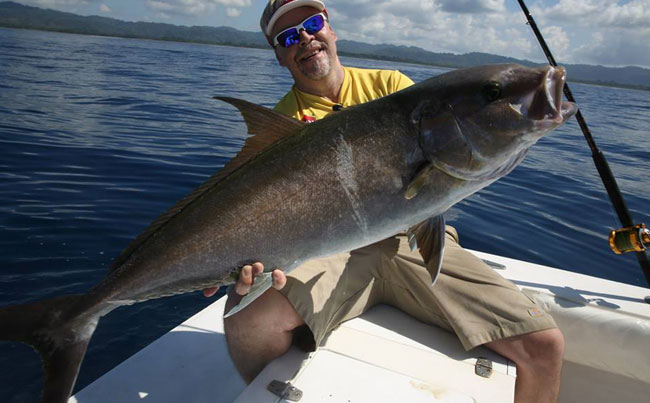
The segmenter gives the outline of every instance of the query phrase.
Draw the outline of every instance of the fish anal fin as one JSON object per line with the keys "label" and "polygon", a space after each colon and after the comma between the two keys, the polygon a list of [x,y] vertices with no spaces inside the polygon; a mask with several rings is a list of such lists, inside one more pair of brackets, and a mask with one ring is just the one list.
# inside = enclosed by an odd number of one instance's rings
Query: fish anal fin
{"label": "fish anal fin", "polygon": [[222,100],[238,108],[244,118],[248,128],[249,136],[240,152],[218,172],[178,202],[155,220],[116,258],[111,266],[110,271],[114,271],[126,262],[131,255],[155,233],[194,201],[219,182],[278,141],[297,133],[303,128],[305,124],[278,112],[240,99],[225,97],[214,97],[214,99]]}
{"label": "fish anal fin", "polygon": [[272,272],[264,272],[256,275],[254,281],[248,294],[243,297],[238,304],[234,306],[231,310],[224,314],[224,320],[240,311],[246,307],[265,292],[272,287]]}
{"label": "fish anal fin", "polygon": [[407,233],[412,250],[417,247],[423,259],[432,280],[432,284],[434,284],[440,272],[443,256],[445,237],[445,221],[443,215],[440,215],[430,218],[410,228]]}

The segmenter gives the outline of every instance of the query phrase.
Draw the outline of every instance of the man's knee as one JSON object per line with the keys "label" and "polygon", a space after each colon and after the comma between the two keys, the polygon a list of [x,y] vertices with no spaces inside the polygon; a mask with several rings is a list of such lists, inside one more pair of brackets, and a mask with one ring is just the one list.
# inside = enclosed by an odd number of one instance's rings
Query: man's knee
{"label": "man's knee", "polygon": [[541,355],[562,356],[564,352],[564,338],[562,333],[558,328],[554,328],[541,331],[530,333],[527,335],[530,339],[529,341],[533,346],[538,347],[535,351],[539,351]]}
{"label": "man's knee", "polygon": [[558,372],[561,368],[564,352],[564,337],[559,329],[554,328],[529,333],[492,342],[487,344],[488,347],[513,361],[520,368],[534,370],[534,372],[542,371],[549,372]]}
{"label": "man's knee", "polygon": [[[526,354],[529,358],[527,364],[553,371],[560,368],[563,360],[565,344],[562,332],[556,328],[529,333],[521,336]],[[527,365],[522,362],[517,365]]]}

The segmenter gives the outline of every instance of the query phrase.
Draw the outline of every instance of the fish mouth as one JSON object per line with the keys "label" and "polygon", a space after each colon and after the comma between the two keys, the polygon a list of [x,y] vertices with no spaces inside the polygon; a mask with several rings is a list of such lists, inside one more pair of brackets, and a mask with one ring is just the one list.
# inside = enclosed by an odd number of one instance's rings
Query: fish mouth
{"label": "fish mouth", "polygon": [[577,112],[577,106],[571,102],[562,102],[562,96],[563,90],[566,79],[566,69],[561,66],[553,67],[549,65],[540,84],[534,91],[519,99],[519,102],[509,104],[510,108],[523,117],[530,120],[534,121],[536,126],[540,129],[549,129],[557,126],[563,123]]}
{"label": "fish mouth", "polygon": [[[452,143],[464,151],[453,153],[455,159],[440,156],[445,150],[446,143],[437,144],[429,142],[432,154],[432,164],[439,171],[458,180],[491,182],[509,173],[523,160],[529,148],[545,134],[561,125],[577,112],[577,106],[571,102],[564,102],[562,98],[566,77],[565,67],[546,66],[533,69],[519,67],[511,68],[502,73],[505,90],[503,100],[488,105],[485,110],[477,113],[475,118],[470,114],[464,123],[449,104],[451,114],[455,120],[455,125],[449,123],[446,128],[453,128],[456,141]],[[497,141],[489,136],[498,137]]]}

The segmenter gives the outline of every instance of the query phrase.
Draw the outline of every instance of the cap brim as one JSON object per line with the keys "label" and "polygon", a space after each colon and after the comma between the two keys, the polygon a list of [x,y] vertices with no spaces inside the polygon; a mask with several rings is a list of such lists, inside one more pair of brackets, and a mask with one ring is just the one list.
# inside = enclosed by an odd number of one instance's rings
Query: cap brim
{"label": "cap brim", "polygon": [[284,5],[277,10],[269,21],[267,25],[265,33],[267,37],[270,37],[275,24],[280,17],[290,11],[296,8],[301,7],[312,7],[319,10],[319,11],[323,11],[325,8],[324,4],[320,1],[316,0],[296,0]]}

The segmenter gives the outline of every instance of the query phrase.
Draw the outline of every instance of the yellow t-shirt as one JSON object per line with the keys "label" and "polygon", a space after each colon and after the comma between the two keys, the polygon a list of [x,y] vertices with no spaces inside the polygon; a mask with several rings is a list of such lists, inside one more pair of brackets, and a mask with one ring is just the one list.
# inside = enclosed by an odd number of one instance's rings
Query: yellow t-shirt
{"label": "yellow t-shirt", "polygon": [[[396,92],[413,84],[413,80],[396,70],[384,70],[364,69],[344,67],[344,80],[339,95],[339,105],[343,108],[367,102]],[[304,92],[294,87],[275,106],[275,110],[299,120],[309,122],[323,118],[334,110],[336,103],[322,97]]]}

